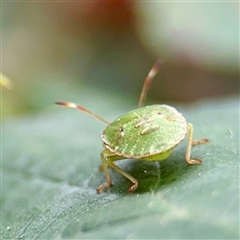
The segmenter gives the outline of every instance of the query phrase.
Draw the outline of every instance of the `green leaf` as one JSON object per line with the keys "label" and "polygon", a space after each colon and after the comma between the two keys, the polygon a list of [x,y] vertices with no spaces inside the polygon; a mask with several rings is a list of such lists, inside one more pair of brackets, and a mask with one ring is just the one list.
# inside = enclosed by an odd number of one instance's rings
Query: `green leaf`
{"label": "green leaf", "polygon": [[[105,181],[105,175],[97,169],[101,162],[99,154],[102,146],[99,132],[106,126],[85,115],[76,111],[53,106],[48,112],[38,116],[28,116],[13,120],[4,122],[2,129],[2,188],[1,203],[2,211],[1,238],[22,239],[100,239],[117,238],[124,239],[128,238],[157,239],[239,239],[239,100],[235,98],[218,100],[207,101],[190,106],[178,108],[194,126],[194,134],[195,138],[206,137],[210,139],[209,144],[193,147],[192,156],[203,159],[203,164],[198,166],[189,166],[184,161],[186,142],[181,143],[171,156],[166,160],[158,162],[147,162],[136,160],[124,160],[119,163],[122,167],[139,181],[139,188],[131,195],[127,194],[127,190],[131,183],[126,179],[112,171],[114,186],[109,190],[98,195],[94,189]],[[130,110],[122,100],[114,95],[109,96],[108,103],[89,101],[89,108],[109,120],[113,120],[125,111]],[[87,96],[96,96],[91,92],[86,92]]]}

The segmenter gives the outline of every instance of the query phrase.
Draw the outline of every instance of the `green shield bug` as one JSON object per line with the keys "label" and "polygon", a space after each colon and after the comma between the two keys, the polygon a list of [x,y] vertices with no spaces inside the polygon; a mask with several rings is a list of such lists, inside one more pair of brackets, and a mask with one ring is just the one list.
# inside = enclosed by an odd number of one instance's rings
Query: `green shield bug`
{"label": "green shield bug", "polygon": [[101,134],[104,148],[101,153],[102,167],[106,176],[106,183],[102,184],[96,189],[98,194],[99,193],[109,188],[113,184],[109,172],[109,168],[111,168],[125,177],[130,180],[133,184],[128,190],[129,193],[133,192],[138,186],[138,181],[115,164],[115,161],[125,159],[136,159],[148,161],[157,161],[166,159],[173,151],[176,146],[187,136],[187,147],[185,157],[185,161],[189,164],[200,164],[203,162],[199,159],[191,158],[191,151],[192,145],[207,143],[208,139],[205,138],[197,140],[193,140],[193,128],[192,124],[186,122],[185,118],[173,107],[166,105],[153,105],[142,107],[145,101],[146,96],[152,81],[162,65],[162,61],[159,59],[153,66],[146,77],[139,100],[138,108],[127,113],[119,117],[111,123],[86,109],[74,103],[66,102],[56,102],[56,104],[67,107],[77,109],[92,116],[108,125]]}

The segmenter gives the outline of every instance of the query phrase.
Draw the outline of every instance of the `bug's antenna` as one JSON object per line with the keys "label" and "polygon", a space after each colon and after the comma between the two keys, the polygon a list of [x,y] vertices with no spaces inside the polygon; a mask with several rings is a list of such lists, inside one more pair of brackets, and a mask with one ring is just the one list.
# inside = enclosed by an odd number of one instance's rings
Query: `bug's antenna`
{"label": "bug's antenna", "polygon": [[151,85],[153,79],[160,69],[161,66],[163,62],[161,59],[158,59],[150,70],[145,80],[140,97],[138,105],[139,108],[142,107],[145,102],[145,101],[149,88]]}
{"label": "bug's antenna", "polygon": [[55,104],[66,107],[70,108],[74,108],[91,116],[105,123],[105,124],[109,124],[109,122],[97,115],[93,113],[79,105],[75,103],[69,102],[55,102]]}

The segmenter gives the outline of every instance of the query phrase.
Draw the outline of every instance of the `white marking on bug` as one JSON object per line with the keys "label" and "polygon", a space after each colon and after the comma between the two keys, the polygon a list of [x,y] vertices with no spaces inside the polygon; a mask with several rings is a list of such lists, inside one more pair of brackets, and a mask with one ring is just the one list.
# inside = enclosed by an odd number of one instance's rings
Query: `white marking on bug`
{"label": "white marking on bug", "polygon": [[154,131],[160,128],[160,126],[156,125],[155,126],[147,127],[140,132],[141,135],[143,135],[152,131]]}
{"label": "white marking on bug", "polygon": [[143,125],[153,122],[155,120],[152,118],[144,118],[140,119],[140,121],[133,127],[137,128]]}

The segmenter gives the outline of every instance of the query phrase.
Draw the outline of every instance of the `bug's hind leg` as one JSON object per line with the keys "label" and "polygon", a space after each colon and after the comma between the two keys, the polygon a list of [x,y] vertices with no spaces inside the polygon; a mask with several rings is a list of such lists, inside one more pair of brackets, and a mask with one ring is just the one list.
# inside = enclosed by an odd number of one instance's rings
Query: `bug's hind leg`
{"label": "bug's hind leg", "polygon": [[188,141],[187,148],[186,152],[185,159],[188,164],[201,164],[203,160],[195,158],[193,160],[191,157],[191,150],[192,146],[199,145],[199,144],[208,143],[208,139],[204,138],[196,140],[193,140],[193,128],[192,124],[189,123],[188,126],[188,131],[187,135]]}
{"label": "bug's hind leg", "polygon": [[111,168],[125,177],[130,180],[133,184],[128,190],[129,193],[133,192],[137,187],[138,185],[138,181],[130,175],[114,164],[113,162],[119,160],[123,159],[123,156],[113,155],[106,149],[102,151],[101,156],[102,162],[101,169],[103,169],[106,175],[106,183],[101,185],[96,189],[97,191],[97,193],[101,193],[103,191],[107,189],[112,186],[112,181],[110,176],[108,168]]}

